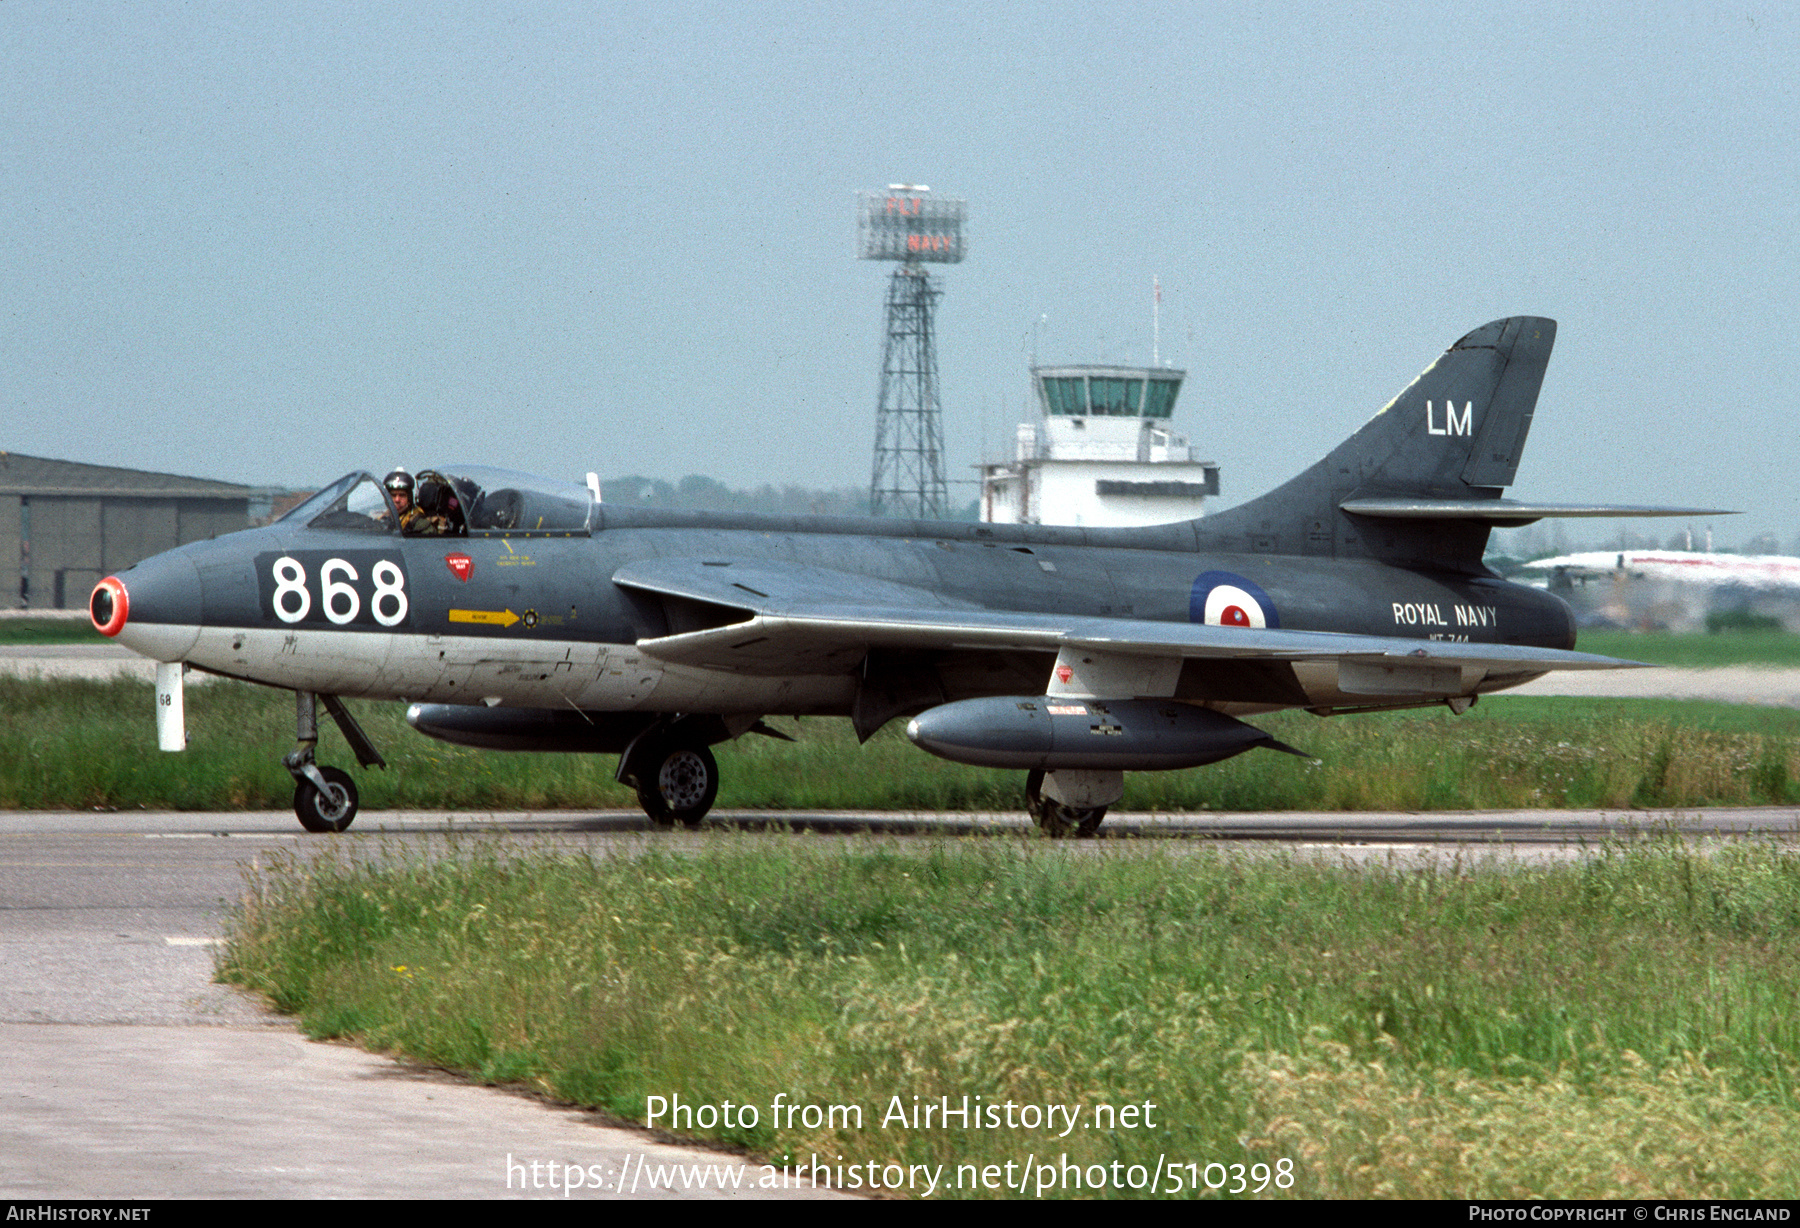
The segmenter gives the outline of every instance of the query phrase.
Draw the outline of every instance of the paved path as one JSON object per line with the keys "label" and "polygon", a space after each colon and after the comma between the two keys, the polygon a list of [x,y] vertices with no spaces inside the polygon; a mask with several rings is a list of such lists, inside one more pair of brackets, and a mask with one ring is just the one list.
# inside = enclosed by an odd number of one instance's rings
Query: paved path
{"label": "paved path", "polygon": [[1704,699],[1724,702],[1800,708],[1800,669],[1736,666],[1710,669],[1680,669],[1670,668],[1598,671],[1573,671],[1549,675],[1503,694],[1575,696],[1609,698],[1653,698]]}
{"label": "paved path", "polygon": [[567,1165],[580,1171],[579,1197],[794,1197],[810,1190],[752,1188],[765,1171],[724,1154],[658,1144],[643,1132],[613,1127],[519,1094],[477,1087],[344,1046],[312,1043],[246,995],[212,983],[213,951],[224,907],[240,893],[243,866],[278,849],[302,847],[291,816],[131,816],[0,814],[0,1183],[0,1198],[561,1197]]}
{"label": "paved path", "polygon": [[[63,645],[0,645],[0,676],[100,679],[128,677],[154,682],[155,663],[113,643]],[[197,681],[208,676],[197,673],[192,680]]]}

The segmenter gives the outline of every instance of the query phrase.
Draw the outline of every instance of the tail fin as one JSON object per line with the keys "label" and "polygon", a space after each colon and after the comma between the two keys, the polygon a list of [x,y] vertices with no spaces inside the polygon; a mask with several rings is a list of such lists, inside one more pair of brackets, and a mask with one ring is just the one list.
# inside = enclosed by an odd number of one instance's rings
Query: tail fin
{"label": "tail fin", "polygon": [[[1556,322],[1539,317],[1514,317],[1487,324],[1463,337],[1357,432],[1311,468],[1264,496],[1195,523],[1203,547],[1259,553],[1368,557],[1409,565],[1479,571],[1490,525],[1477,519],[1431,516],[1430,502],[1497,499],[1515,475],[1554,341]],[[1413,499],[1427,507],[1405,519],[1380,519],[1342,509],[1352,499],[1363,501]]]}

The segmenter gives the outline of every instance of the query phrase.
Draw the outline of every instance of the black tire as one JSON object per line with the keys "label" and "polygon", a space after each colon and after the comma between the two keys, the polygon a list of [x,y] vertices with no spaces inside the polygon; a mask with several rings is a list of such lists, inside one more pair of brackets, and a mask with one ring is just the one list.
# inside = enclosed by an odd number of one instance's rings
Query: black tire
{"label": "black tire", "polygon": [[1087,808],[1070,807],[1047,799],[1042,804],[1042,809],[1033,816],[1041,829],[1051,838],[1095,838],[1107,812],[1107,807]]}
{"label": "black tire", "polygon": [[714,804],[720,784],[717,763],[709,748],[703,746],[672,745],[659,749],[638,779],[636,789],[640,804],[654,825],[667,828],[677,822],[696,829]]}
{"label": "black tire", "polygon": [[1107,812],[1107,807],[1087,808],[1070,807],[1042,795],[1044,771],[1033,771],[1028,774],[1026,786],[1027,810],[1036,825],[1050,838],[1092,838],[1096,836]]}
{"label": "black tire", "polygon": [[358,811],[359,797],[356,785],[348,773],[334,767],[320,767],[320,771],[334,795],[328,803],[311,782],[303,778],[297,782],[294,798],[294,810],[302,826],[311,833],[342,832],[350,826]]}

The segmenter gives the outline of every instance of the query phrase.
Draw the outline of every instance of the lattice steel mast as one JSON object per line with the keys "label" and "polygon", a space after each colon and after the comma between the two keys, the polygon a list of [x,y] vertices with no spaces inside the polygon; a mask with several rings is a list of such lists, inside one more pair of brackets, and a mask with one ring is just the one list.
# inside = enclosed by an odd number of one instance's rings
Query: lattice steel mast
{"label": "lattice steel mast", "polygon": [[939,399],[934,336],[934,306],[941,293],[928,273],[910,262],[896,269],[890,279],[886,311],[886,335],[879,395],[870,507],[875,514],[941,519],[947,515],[948,501],[942,454],[941,408]]}
{"label": "lattice steel mast", "polygon": [[949,502],[945,477],[935,340],[935,306],[942,292],[922,264],[961,262],[965,249],[963,230],[967,202],[930,197],[923,186],[894,185],[885,193],[859,194],[860,258],[901,261],[890,279],[886,308],[886,331],[879,394],[870,499],[873,514],[936,519],[948,516]]}

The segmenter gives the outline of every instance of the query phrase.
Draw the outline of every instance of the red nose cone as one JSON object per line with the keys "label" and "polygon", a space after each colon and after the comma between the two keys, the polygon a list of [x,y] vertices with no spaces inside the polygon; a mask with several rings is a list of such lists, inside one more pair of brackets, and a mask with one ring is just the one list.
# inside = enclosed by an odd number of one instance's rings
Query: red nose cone
{"label": "red nose cone", "polygon": [[125,626],[129,610],[129,598],[124,585],[117,577],[108,576],[97,585],[90,598],[90,617],[97,631],[107,637],[116,637]]}

